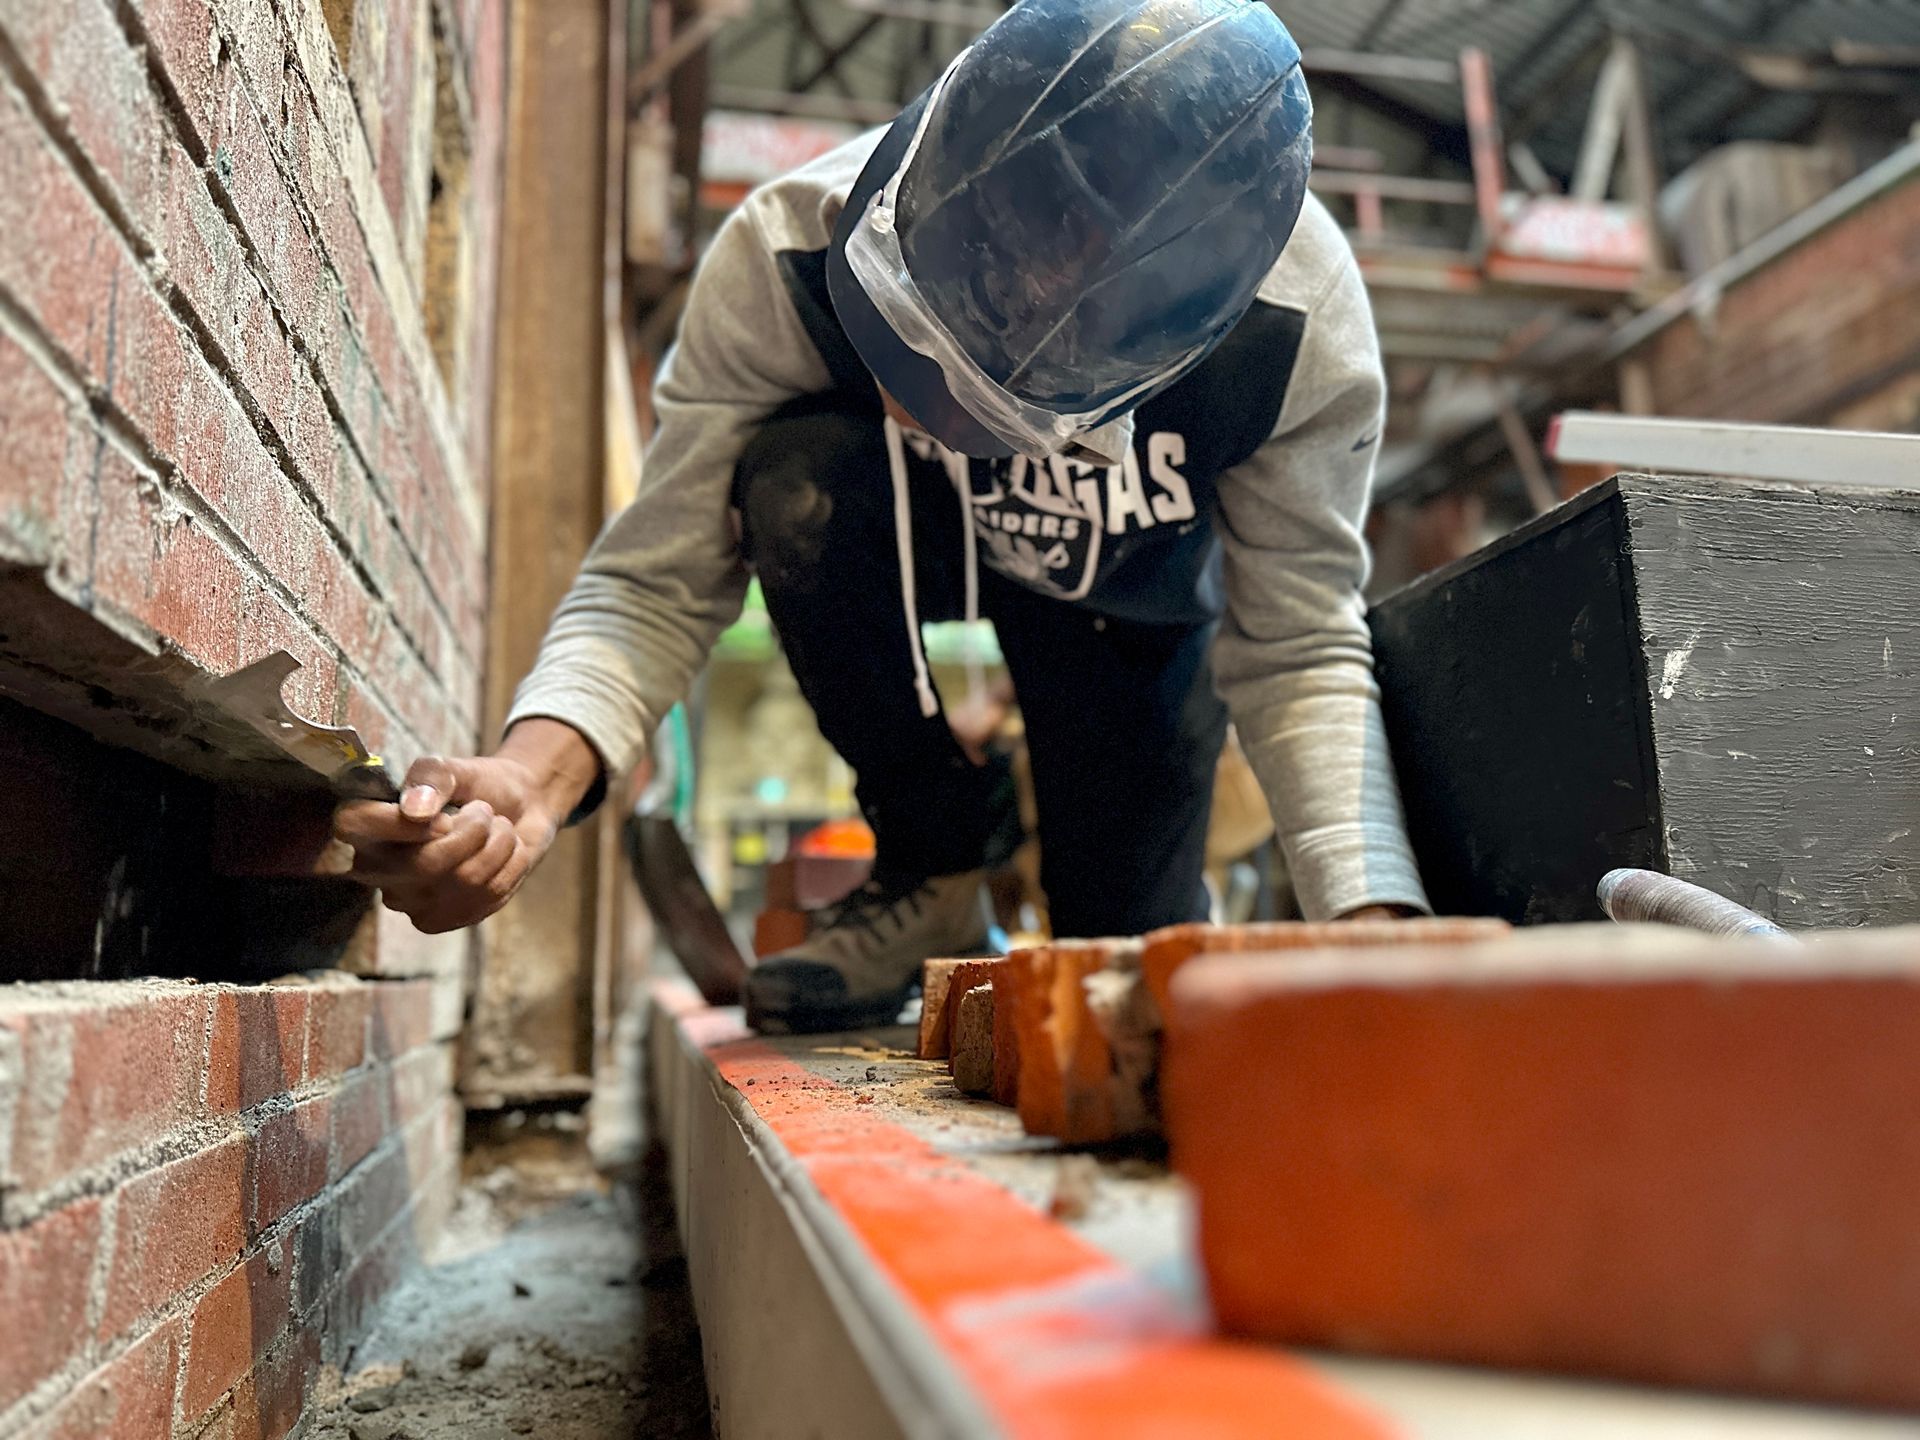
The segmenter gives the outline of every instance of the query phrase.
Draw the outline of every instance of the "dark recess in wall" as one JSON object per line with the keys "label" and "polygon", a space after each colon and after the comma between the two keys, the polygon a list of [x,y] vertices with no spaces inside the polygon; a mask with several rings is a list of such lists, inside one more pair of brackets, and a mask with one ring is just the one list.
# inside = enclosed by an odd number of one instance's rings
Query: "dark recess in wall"
{"label": "dark recess in wall", "polygon": [[0,699],[0,913],[0,981],[165,976],[246,982],[338,963],[370,902],[364,888],[338,877],[230,873],[260,867],[265,848],[237,855],[234,831],[259,832],[264,819],[287,835],[314,835],[331,803],[325,793],[249,790],[201,779],[93,737],[10,700]]}

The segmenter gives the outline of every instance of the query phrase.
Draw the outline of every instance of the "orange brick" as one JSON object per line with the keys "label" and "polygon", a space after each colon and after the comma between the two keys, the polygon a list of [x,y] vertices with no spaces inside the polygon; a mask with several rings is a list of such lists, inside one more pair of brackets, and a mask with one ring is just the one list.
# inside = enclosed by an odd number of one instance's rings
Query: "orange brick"
{"label": "orange brick", "polygon": [[190,1424],[200,1419],[255,1366],[285,1330],[291,1315],[292,1252],[284,1236],[234,1270],[204,1295],[194,1308],[189,1335],[188,1361],[182,1381],[181,1405],[184,1420]]}
{"label": "orange brick", "polygon": [[1078,1144],[1112,1138],[1114,1130],[1108,1047],[1087,1006],[1084,982],[1138,942],[1100,940],[1057,942],[1014,953],[1006,962],[1013,972],[1014,1034],[1020,1057],[1015,1099],[1026,1131]]}
{"label": "orange brick", "polygon": [[1920,930],[1846,934],[1804,949],[1648,927],[1542,927],[1493,944],[1361,954],[1345,951],[1195,961],[1173,983],[1162,1092],[1175,1163],[1197,1193],[1201,1252],[1215,1313],[1229,1331],[1289,1343],[1854,1403],[1920,1406],[1920,1235],[1911,1218],[1920,1183]]}
{"label": "orange brick", "polygon": [[1165,1014],[1172,975],[1194,955],[1235,952],[1265,952],[1326,947],[1344,948],[1418,944],[1456,944],[1498,938],[1511,930],[1505,921],[1495,919],[1423,917],[1397,921],[1311,922],[1270,922],[1230,926],[1195,923],[1177,925],[1152,932],[1144,938],[1141,964],[1150,993],[1161,1014]]}

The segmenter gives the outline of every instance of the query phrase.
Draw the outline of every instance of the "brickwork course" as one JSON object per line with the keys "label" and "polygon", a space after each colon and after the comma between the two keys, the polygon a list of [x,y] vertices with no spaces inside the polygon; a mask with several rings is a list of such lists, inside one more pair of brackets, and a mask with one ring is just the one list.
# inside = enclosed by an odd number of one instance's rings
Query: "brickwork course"
{"label": "brickwork course", "polygon": [[[215,676],[284,648],[302,663],[286,697],[312,719],[356,725],[375,749],[405,755],[476,746],[485,637],[492,377],[506,66],[505,6],[484,0],[0,0],[0,570],[39,575],[52,602],[106,636]],[[468,940],[424,937],[380,911],[348,952],[348,976],[258,987],[163,982],[33,985],[0,989],[0,1314],[0,1436],[279,1436],[289,1431],[322,1361],[338,1360],[374,1304],[431,1241],[457,1173],[461,1113],[451,1094]]]}
{"label": "brickwork course", "polygon": [[1679,319],[1634,353],[1644,363],[1658,414],[1908,432],[1920,424],[1920,381],[1914,374],[1914,355],[1920,351],[1920,180],[1911,179],[1877,197],[1727,290],[1714,305]]}

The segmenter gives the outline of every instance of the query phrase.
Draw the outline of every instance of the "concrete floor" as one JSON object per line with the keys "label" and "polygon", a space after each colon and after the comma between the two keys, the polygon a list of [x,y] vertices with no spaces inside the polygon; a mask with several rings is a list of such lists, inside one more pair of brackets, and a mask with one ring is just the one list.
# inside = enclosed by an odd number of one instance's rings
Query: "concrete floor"
{"label": "concrete floor", "polygon": [[645,1148],[636,1087],[622,1075],[608,1085],[590,1159],[582,1120],[568,1114],[520,1116],[469,1131],[468,1179],[436,1263],[415,1275],[389,1298],[344,1374],[329,1374],[307,1412],[304,1440],[639,1440],[709,1440],[712,1435],[700,1342],[660,1154]]}

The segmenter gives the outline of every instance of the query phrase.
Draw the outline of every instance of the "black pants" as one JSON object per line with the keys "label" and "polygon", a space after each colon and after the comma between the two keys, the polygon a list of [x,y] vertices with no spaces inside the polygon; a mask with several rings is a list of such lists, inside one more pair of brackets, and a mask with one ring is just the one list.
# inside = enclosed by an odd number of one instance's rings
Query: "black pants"
{"label": "black pants", "polygon": [[[880,874],[908,880],[978,868],[990,829],[987,777],[960,749],[942,716],[920,713],[903,613],[891,489],[880,416],[815,398],[786,406],[759,431],[738,463],[734,491],[745,547],[795,675],[825,735],[856,772],[859,802],[877,836]],[[981,567],[980,612],[993,621],[1024,719],[1038,808],[1044,886],[1056,935],[1132,934],[1207,914],[1201,878],[1214,771],[1227,724],[1207,660],[1213,627],[1130,623],[1029,590]],[[923,622],[959,618],[963,608],[963,532],[960,502],[944,468],[909,455],[918,609]]]}

